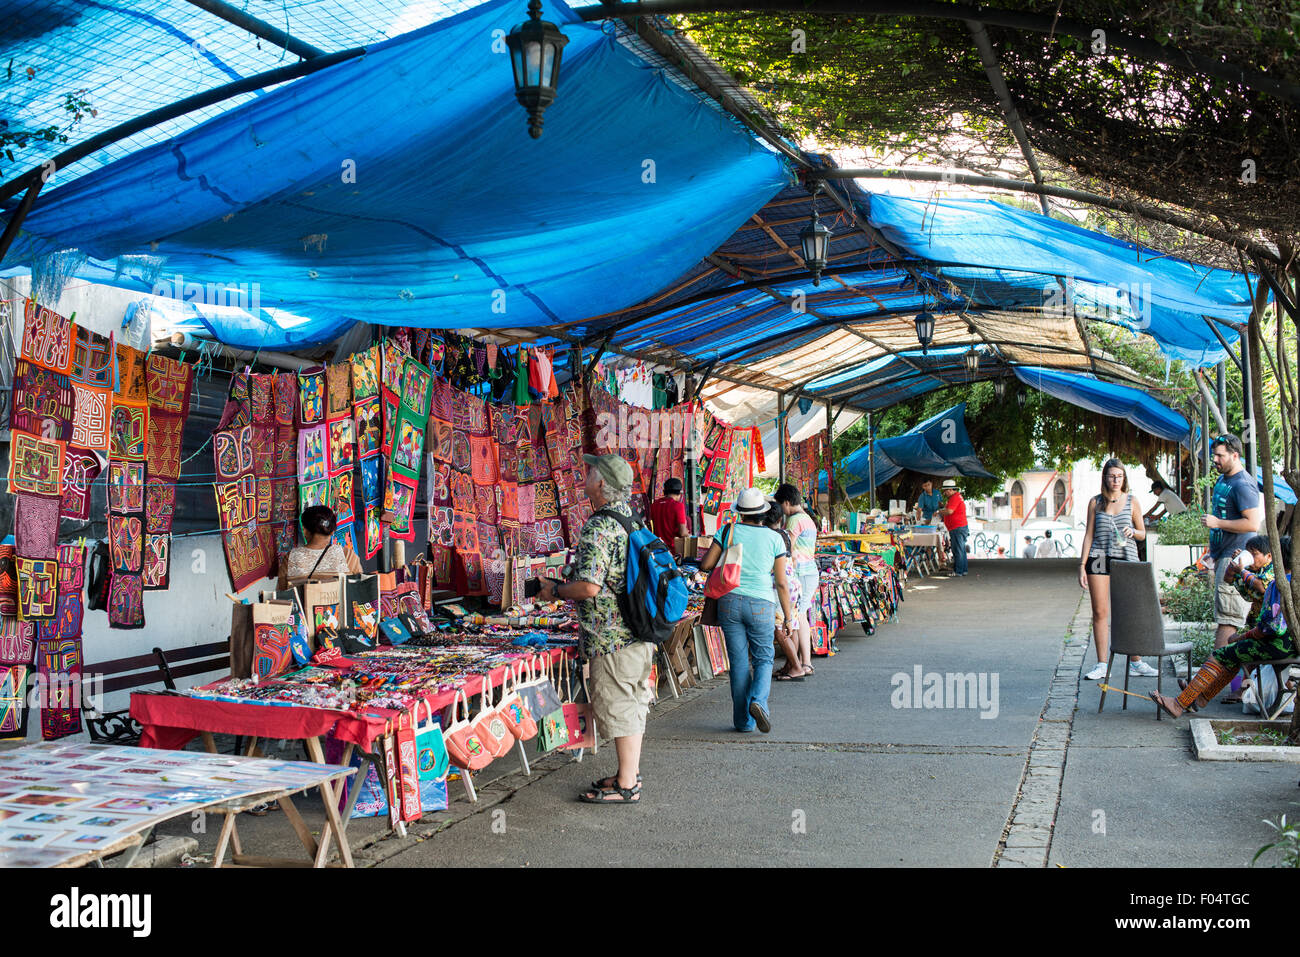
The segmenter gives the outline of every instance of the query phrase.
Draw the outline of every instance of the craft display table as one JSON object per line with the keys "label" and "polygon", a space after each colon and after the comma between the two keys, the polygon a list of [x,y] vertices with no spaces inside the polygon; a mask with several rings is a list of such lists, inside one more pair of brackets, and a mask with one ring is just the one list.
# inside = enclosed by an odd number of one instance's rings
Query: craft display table
{"label": "craft display table", "polygon": [[[237,854],[240,850],[233,826],[237,812],[270,800],[278,800],[311,856],[311,866],[325,866],[331,839],[338,840],[342,865],[352,867],[351,855],[335,804],[326,801],[327,823],[319,843],[312,838],[292,804],[291,796],[319,786],[323,794],[334,794],[354,769],[316,763],[278,761],[195,752],[171,752],[124,746],[52,742],[0,751],[0,867],[79,867],[125,851],[123,866],[130,867],[153,829],[165,821],[203,811],[226,815],[216,865],[223,861],[225,843],[233,837]],[[306,862],[248,857],[240,863],[274,866],[306,866]]]}

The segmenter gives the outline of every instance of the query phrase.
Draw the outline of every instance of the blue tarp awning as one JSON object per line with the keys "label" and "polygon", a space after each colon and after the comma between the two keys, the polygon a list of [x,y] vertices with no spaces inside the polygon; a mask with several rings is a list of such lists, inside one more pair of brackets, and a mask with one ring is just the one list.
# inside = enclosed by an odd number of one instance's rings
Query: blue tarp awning
{"label": "blue tarp awning", "polygon": [[257,296],[257,305],[312,317],[326,339],[342,320],[447,328],[553,327],[619,309],[648,298],[711,252],[792,179],[787,164],[718,108],[671,81],[595,23],[582,23],[564,3],[548,1],[545,14],[567,34],[559,96],[545,114],[545,135],[533,141],[515,96],[507,53],[494,51],[494,31],[509,31],[526,13],[516,0],[492,0],[458,15],[367,48],[365,55],[279,87],[174,137],[43,192],[5,264],[16,264],[72,247],[102,262],[124,255],[153,258],[127,264],[111,283],[184,293],[185,285],[244,287]]}
{"label": "blue tarp awning", "polygon": [[959,475],[970,477],[995,478],[979,462],[969,438],[964,421],[965,402],[943,411],[899,436],[878,440],[850,454],[837,465],[837,473],[849,497],[868,493],[871,485],[871,446],[874,446],[874,478],[877,486],[888,481],[905,468],[930,475],[949,477]]}
{"label": "blue tarp awning", "polygon": [[[1298,499],[1295,493],[1283,477],[1275,471],[1273,475],[1274,491],[1274,496],[1279,499],[1286,505],[1295,505]],[[1264,492],[1263,470],[1257,466],[1256,470],[1257,484],[1260,491]]]}
{"label": "blue tarp awning", "polygon": [[1106,382],[1083,375],[1032,367],[1016,366],[1013,370],[1021,382],[1079,407],[1110,416],[1124,418],[1140,429],[1162,438],[1177,442],[1187,442],[1191,428],[1186,418],[1137,389]]}

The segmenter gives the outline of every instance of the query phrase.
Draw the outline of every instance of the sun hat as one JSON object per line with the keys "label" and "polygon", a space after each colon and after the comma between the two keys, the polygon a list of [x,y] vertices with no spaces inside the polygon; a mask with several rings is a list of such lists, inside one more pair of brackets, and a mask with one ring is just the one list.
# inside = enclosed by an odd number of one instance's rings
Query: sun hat
{"label": "sun hat", "polygon": [[583,458],[587,465],[595,469],[600,475],[607,489],[615,492],[626,491],[631,488],[634,479],[631,467],[621,456],[610,454],[598,456],[584,454]]}
{"label": "sun hat", "polygon": [[743,491],[736,500],[735,509],[738,514],[753,515],[766,511],[769,507],[766,496],[760,489],[752,487]]}
{"label": "sun hat", "polygon": [[957,489],[957,483],[952,479],[945,479],[942,484],[941,488],[946,489]]}

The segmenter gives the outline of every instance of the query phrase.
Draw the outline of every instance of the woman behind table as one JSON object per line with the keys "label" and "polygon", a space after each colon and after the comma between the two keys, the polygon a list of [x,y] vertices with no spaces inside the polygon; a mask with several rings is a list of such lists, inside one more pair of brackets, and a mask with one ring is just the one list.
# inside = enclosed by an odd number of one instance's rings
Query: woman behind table
{"label": "woman behind table", "polygon": [[[1111,563],[1119,561],[1137,561],[1136,541],[1146,539],[1141,511],[1129,488],[1126,472],[1119,460],[1111,458],[1102,467],[1102,492],[1090,501],[1085,535],[1081,548],[1079,579],[1081,586],[1089,592],[1092,610],[1092,622],[1097,658],[1097,665],[1085,676],[1085,680],[1098,680],[1106,677],[1108,667],[1110,610],[1109,575]],[[1131,676],[1155,677],[1158,672],[1139,657],[1132,657],[1129,664]]]}
{"label": "woman behind table", "polygon": [[811,675],[816,672],[811,663],[811,645],[812,629],[810,616],[813,602],[819,591],[819,572],[815,557],[818,526],[803,503],[799,489],[791,484],[781,484],[774,495],[786,518],[786,528],[791,537],[794,572],[798,579],[800,596],[793,624],[799,655],[799,661],[792,664],[792,675]]}
{"label": "woman behind table", "polygon": [[778,603],[787,622],[792,616],[786,573],[785,545],[781,538],[761,524],[762,516],[769,509],[763,493],[756,488],[749,488],[740,495],[734,506],[739,520],[717,532],[700,566],[707,574],[721,561],[726,547],[740,544],[742,553],[739,583],[736,588],[718,599],[717,618],[725,637],[730,665],[730,687],[733,705],[733,724],[737,731],[750,732],[756,727],[766,734],[771,728],[767,705],[771,682],[774,653],[775,611]]}
{"label": "woman behind table", "polygon": [[318,505],[303,510],[301,517],[305,544],[292,549],[288,557],[287,575],[289,579],[342,574],[359,574],[362,570],[361,562],[351,547],[341,546],[331,538],[337,526],[337,518],[334,512],[326,506]]}

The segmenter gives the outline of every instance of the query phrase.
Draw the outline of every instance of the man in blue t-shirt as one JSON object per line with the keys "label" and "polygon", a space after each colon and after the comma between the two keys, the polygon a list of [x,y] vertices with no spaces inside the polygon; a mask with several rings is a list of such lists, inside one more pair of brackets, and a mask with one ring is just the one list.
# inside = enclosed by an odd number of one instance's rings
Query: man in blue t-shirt
{"label": "man in blue t-shirt", "polygon": [[1224,577],[1230,565],[1230,557],[1244,546],[1246,541],[1257,533],[1264,514],[1256,481],[1243,467],[1241,461],[1242,445],[1239,438],[1228,433],[1214,438],[1212,446],[1213,461],[1220,475],[1212,493],[1211,513],[1203,517],[1203,522],[1210,530],[1210,553],[1215,573],[1215,619],[1217,624],[1215,648],[1224,647],[1245,624],[1249,605],[1234,586],[1225,582]]}
{"label": "man in blue t-shirt", "polygon": [[933,489],[933,480],[927,479],[922,482],[922,492],[918,499],[916,508],[921,518],[921,524],[928,525],[932,523],[934,513],[943,506],[941,495]]}

